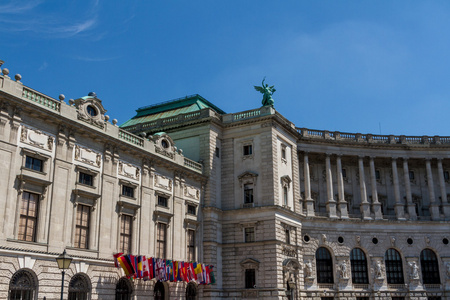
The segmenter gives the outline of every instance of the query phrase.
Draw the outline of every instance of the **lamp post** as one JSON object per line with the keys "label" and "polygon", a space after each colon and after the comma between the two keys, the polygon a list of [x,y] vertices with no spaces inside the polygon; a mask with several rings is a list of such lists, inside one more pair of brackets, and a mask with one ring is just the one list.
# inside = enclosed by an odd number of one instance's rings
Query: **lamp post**
{"label": "lamp post", "polygon": [[57,257],[56,259],[58,266],[59,269],[62,270],[62,274],[61,291],[61,300],[63,300],[63,296],[64,280],[65,271],[64,270],[69,268],[70,264],[72,260],[72,257],[71,257],[67,254],[65,249],[64,248],[64,252]]}

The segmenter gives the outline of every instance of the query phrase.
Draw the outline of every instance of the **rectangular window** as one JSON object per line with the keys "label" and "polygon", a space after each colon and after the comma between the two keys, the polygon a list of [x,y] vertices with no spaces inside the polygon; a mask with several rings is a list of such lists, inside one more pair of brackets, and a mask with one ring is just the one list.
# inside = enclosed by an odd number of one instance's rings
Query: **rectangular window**
{"label": "rectangular window", "polygon": [[28,156],[26,156],[26,158],[25,167],[29,169],[41,172],[43,171],[43,161],[34,157]]}
{"label": "rectangular window", "polygon": [[246,269],[245,272],[245,288],[255,288],[256,284],[255,269]]}
{"label": "rectangular window", "polygon": [[215,149],[215,153],[216,157],[220,157],[220,150],[217,146]]}
{"label": "rectangular window", "polygon": [[347,178],[346,170],[344,167],[342,170],[342,174],[343,178]]}
{"label": "rectangular window", "polygon": [[245,156],[252,155],[252,145],[244,145],[243,148],[243,155]]}
{"label": "rectangular window", "polygon": [[19,240],[35,242],[36,238],[37,218],[39,195],[27,192],[23,192],[21,204],[20,214],[19,229],[18,238]]}
{"label": "rectangular window", "polygon": [[380,171],[378,170],[376,170],[375,173],[376,180],[380,180],[381,178]]}
{"label": "rectangular window", "polygon": [[91,207],[89,206],[78,204],[77,207],[76,223],[75,238],[75,243],[74,247],[86,249],[88,248],[89,235],[90,215],[90,211]]}
{"label": "rectangular window", "polygon": [[253,203],[253,186],[248,184],[245,184],[244,187],[244,203]]}
{"label": "rectangular window", "polygon": [[119,251],[123,253],[131,253],[132,230],[132,227],[133,217],[128,215],[123,215],[121,216],[120,237],[120,244]]}
{"label": "rectangular window", "polygon": [[287,187],[283,187],[283,205],[286,206],[288,205],[288,189]]}
{"label": "rectangular window", "polygon": [[122,185],[122,195],[125,196],[129,197],[134,198],[134,188],[130,186],[124,185]]}
{"label": "rectangular window", "polygon": [[287,244],[290,244],[290,231],[291,230],[287,229],[285,231],[285,239]]}
{"label": "rectangular window", "polygon": [[195,255],[195,231],[193,230],[188,230],[187,233],[188,233],[187,236],[187,257],[188,261],[194,261],[196,260]]}
{"label": "rectangular window", "polygon": [[157,249],[156,253],[158,258],[165,258],[166,256],[166,229],[167,225],[163,223],[157,223]]}
{"label": "rectangular window", "polygon": [[450,180],[450,176],[449,171],[444,171],[444,179],[445,181],[449,181]]}
{"label": "rectangular window", "polygon": [[285,160],[286,160],[286,147],[284,146],[282,146],[281,151],[281,158]]}
{"label": "rectangular window", "polygon": [[256,241],[255,240],[255,228],[253,227],[248,227],[244,229],[245,237],[245,242],[247,243]]}
{"label": "rectangular window", "polygon": [[192,205],[188,205],[187,209],[187,213],[191,215],[196,215],[196,206]]}
{"label": "rectangular window", "polygon": [[159,206],[168,207],[168,203],[167,198],[162,196],[158,195],[158,204]]}
{"label": "rectangular window", "polygon": [[93,186],[93,175],[81,172],[79,172],[79,183],[91,186]]}
{"label": "rectangular window", "polygon": [[410,180],[414,180],[415,178],[415,176],[414,171],[409,171],[409,178]]}

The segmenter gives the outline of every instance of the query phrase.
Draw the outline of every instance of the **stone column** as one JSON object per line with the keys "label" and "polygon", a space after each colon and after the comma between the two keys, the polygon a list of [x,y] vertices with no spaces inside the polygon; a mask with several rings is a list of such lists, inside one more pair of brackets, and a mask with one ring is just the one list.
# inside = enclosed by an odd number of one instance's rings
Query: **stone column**
{"label": "stone column", "polygon": [[431,220],[435,220],[439,219],[439,204],[436,203],[435,198],[434,186],[432,173],[431,166],[431,160],[427,157],[426,162],[427,180],[428,186],[430,205]]}
{"label": "stone column", "polygon": [[374,214],[374,218],[377,220],[383,219],[381,208],[381,204],[378,199],[377,188],[376,175],[376,171],[374,163],[374,157],[370,157],[370,167],[371,183],[372,203],[372,210]]}
{"label": "stone column", "polygon": [[305,194],[305,199],[307,214],[307,216],[315,216],[314,205],[314,201],[311,197],[310,173],[309,167],[308,154],[306,151],[304,154],[304,174]]}
{"label": "stone column", "polygon": [[408,162],[406,157],[404,158],[403,159],[403,164],[404,180],[406,193],[407,211],[411,220],[417,220],[417,216],[416,212],[415,205],[412,200],[411,188],[409,174]]}
{"label": "stone column", "polygon": [[360,207],[361,211],[362,218],[366,220],[367,220],[371,219],[370,212],[370,204],[367,199],[367,194],[366,190],[365,177],[364,171],[363,156],[359,156],[358,160],[359,166],[359,174],[361,201]]}
{"label": "stone column", "polygon": [[333,197],[333,187],[332,176],[330,158],[330,154],[326,154],[326,176],[327,190],[327,194],[328,200],[326,204],[328,215],[331,218],[337,218],[336,211],[336,202]]}
{"label": "stone column", "polygon": [[438,159],[438,170],[439,180],[441,195],[441,204],[443,208],[444,214],[446,218],[450,217],[450,204],[448,203],[446,185],[444,177],[444,172],[442,163],[442,159]]}
{"label": "stone column", "polygon": [[404,213],[404,205],[401,201],[398,175],[397,164],[397,160],[396,158],[392,158],[392,171],[394,187],[395,205],[394,204],[397,219],[400,220],[405,220]]}
{"label": "stone column", "polygon": [[340,213],[340,217],[343,219],[347,219],[348,215],[347,202],[345,201],[344,186],[343,176],[342,172],[341,155],[338,155],[337,158],[336,162],[337,166],[337,171],[338,191],[338,206]]}

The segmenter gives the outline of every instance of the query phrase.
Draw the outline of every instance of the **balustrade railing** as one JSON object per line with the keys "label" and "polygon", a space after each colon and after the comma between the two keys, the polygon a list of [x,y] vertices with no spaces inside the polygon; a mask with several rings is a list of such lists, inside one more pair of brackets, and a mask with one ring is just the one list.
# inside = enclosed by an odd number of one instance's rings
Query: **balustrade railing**
{"label": "balustrade railing", "polygon": [[22,97],[46,107],[58,112],[60,112],[60,107],[61,103],[57,100],[49,97],[25,87],[23,87],[22,96]]}
{"label": "balustrade railing", "polygon": [[196,162],[187,158],[184,158],[184,165],[187,167],[195,169],[199,171],[202,171],[202,164]]}
{"label": "balustrade railing", "polygon": [[351,141],[361,143],[368,143],[401,144],[450,144],[450,136],[443,137],[437,136],[429,137],[431,136],[406,136],[402,135],[398,136],[390,135],[383,135],[363,134],[357,133],[335,132],[324,130],[318,130],[303,128],[296,128],[297,132],[304,138],[315,139],[322,139],[340,141]]}
{"label": "balustrade railing", "polygon": [[124,130],[120,129],[119,130],[119,138],[126,141],[141,147],[145,146],[144,145],[144,139],[140,137],[130,133]]}

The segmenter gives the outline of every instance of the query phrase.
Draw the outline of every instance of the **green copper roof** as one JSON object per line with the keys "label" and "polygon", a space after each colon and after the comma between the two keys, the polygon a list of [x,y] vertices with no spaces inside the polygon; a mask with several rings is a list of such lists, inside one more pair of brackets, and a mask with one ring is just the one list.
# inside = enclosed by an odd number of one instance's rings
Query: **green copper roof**
{"label": "green copper roof", "polygon": [[204,98],[197,94],[188,96],[153,105],[142,107],[136,110],[137,115],[120,126],[121,127],[126,127],[141,123],[144,123],[159,119],[171,117],[183,114],[197,111],[205,108],[209,108],[215,111],[220,114],[226,114],[225,112]]}

